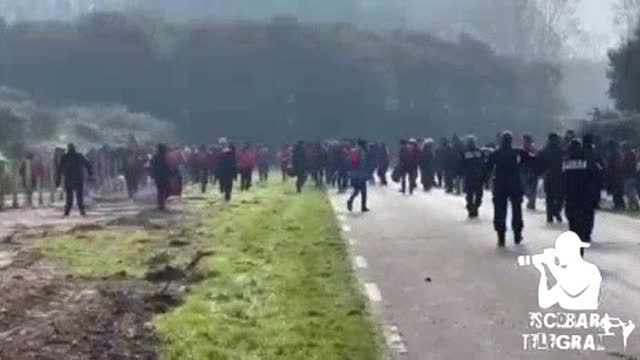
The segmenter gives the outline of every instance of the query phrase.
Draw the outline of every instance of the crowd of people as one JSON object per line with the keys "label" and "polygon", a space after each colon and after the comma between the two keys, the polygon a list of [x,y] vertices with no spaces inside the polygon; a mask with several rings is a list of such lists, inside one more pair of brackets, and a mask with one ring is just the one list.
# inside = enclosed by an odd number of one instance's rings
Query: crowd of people
{"label": "crowd of people", "polygon": [[[638,180],[637,159],[631,146],[623,144],[620,151],[616,142],[609,141],[601,152],[592,135],[587,133],[581,140],[570,130],[563,137],[555,133],[549,134],[545,147],[538,149],[531,136],[525,134],[518,140],[521,146],[514,146],[514,135],[507,131],[497,137],[496,142],[478,146],[475,136],[469,136],[464,139],[454,136],[450,139],[443,138],[437,143],[431,139],[412,139],[400,141],[397,153],[396,164],[391,173],[392,180],[400,184],[400,193],[412,195],[418,187],[418,180],[425,192],[439,186],[449,194],[465,195],[469,219],[478,217],[485,189],[490,189],[493,195],[494,225],[500,247],[505,246],[507,229],[507,211],[511,207],[511,227],[515,243],[519,244],[523,239],[522,232],[524,227],[522,205],[525,200],[528,209],[535,210],[538,196],[538,187],[542,182],[546,203],[547,223],[563,222],[563,210],[571,231],[576,232],[584,242],[590,242],[594,224],[595,210],[599,208],[603,189],[613,197],[614,209],[638,209]],[[389,166],[389,155],[385,147],[374,145],[367,147],[363,140],[359,140],[350,154],[365,152],[359,159],[372,159],[364,164],[367,181],[373,182],[376,173],[382,185],[386,184],[386,171]],[[366,205],[366,182],[362,183],[362,173],[351,154],[353,194],[346,205],[351,210],[354,197],[363,193],[363,211],[369,211]]]}
{"label": "crowd of people", "polygon": [[[129,196],[133,197],[141,186],[151,180],[156,184],[158,208],[165,210],[167,197],[181,194],[184,182],[196,182],[204,194],[210,184],[217,184],[226,202],[231,200],[235,181],[239,181],[239,191],[249,191],[253,185],[254,169],[260,182],[268,181],[271,168],[279,166],[283,182],[294,177],[297,192],[301,192],[309,181],[316,187],[334,187],[339,192],[346,192],[351,185],[353,191],[346,204],[349,211],[353,211],[356,199],[360,196],[360,210],[368,213],[367,186],[371,184],[389,185],[388,176],[397,183],[402,194],[412,195],[420,185],[425,192],[440,187],[448,194],[465,195],[468,218],[478,218],[485,190],[493,192],[494,224],[499,246],[504,246],[507,229],[507,209],[511,207],[511,228],[516,245],[521,242],[523,228],[522,207],[525,200],[527,209],[536,209],[539,184],[546,200],[546,216],[549,223],[568,221],[570,229],[579,235],[583,241],[590,242],[594,222],[595,210],[599,208],[603,191],[611,196],[614,209],[640,210],[638,191],[640,177],[636,152],[630,144],[610,141],[601,145],[590,133],[579,139],[572,130],[563,135],[550,133],[544,147],[539,149],[530,135],[516,136],[509,132],[501,133],[494,142],[480,146],[474,136],[443,138],[436,142],[429,138],[401,140],[392,152],[383,142],[368,142],[362,139],[322,141],[298,141],[292,146],[282,146],[276,153],[267,145],[237,144],[223,137],[211,145],[189,146],[169,146],[160,144],[154,152],[139,146],[133,139],[129,146],[116,149],[102,148],[89,151],[86,157],[77,152],[71,143],[65,151],[57,148],[54,156],[56,188],[64,182],[66,197],[65,215],[69,215],[74,197],[81,214],[85,213],[83,198],[86,174],[93,179],[92,186],[99,188],[112,176],[122,176]],[[42,172],[32,153],[28,153],[20,170],[25,185],[34,186],[28,176]],[[24,165],[31,164],[30,172]]]}

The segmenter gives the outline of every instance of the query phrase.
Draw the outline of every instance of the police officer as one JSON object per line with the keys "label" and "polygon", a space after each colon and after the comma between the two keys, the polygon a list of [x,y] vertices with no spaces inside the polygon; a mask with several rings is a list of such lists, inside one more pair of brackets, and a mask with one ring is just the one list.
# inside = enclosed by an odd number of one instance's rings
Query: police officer
{"label": "police officer", "polygon": [[467,209],[469,218],[474,218],[478,217],[478,210],[481,205],[483,195],[484,173],[486,158],[484,152],[478,147],[474,136],[468,136],[466,142],[464,150],[461,155],[462,172],[466,197]]}
{"label": "police officer", "polygon": [[563,194],[563,181],[562,166],[564,154],[562,147],[562,138],[556,133],[549,134],[547,143],[540,153],[540,159],[543,169],[544,187],[546,202],[546,207],[547,223],[553,223],[554,221],[562,222]]}
{"label": "police officer", "polygon": [[523,192],[521,179],[520,175],[521,171],[522,162],[529,157],[528,153],[520,149],[514,149],[512,146],[513,136],[511,132],[505,131],[501,137],[501,143],[499,149],[492,153],[489,157],[485,171],[485,177],[495,169],[493,184],[494,220],[494,227],[498,236],[498,246],[503,247],[505,242],[507,207],[507,203],[510,202],[512,207],[512,229],[514,233],[514,242],[518,245],[522,240],[522,231],[524,226],[522,216],[522,208]]}
{"label": "police officer", "polygon": [[566,203],[565,211],[569,224],[569,229],[577,234],[583,242],[591,242],[591,234],[593,227],[597,199],[594,194],[594,186],[598,186],[599,173],[601,172],[601,167],[592,159],[585,156],[581,140],[573,138],[569,144],[567,155],[562,165],[563,177],[564,196]]}

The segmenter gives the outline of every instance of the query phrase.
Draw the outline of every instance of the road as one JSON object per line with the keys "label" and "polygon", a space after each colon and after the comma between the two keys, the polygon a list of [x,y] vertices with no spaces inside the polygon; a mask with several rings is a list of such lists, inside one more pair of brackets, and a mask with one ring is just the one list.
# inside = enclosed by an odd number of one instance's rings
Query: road
{"label": "road", "polygon": [[[535,212],[525,211],[524,243],[518,247],[513,244],[512,236],[508,233],[506,249],[498,249],[492,223],[493,208],[490,195],[486,194],[479,220],[467,220],[463,198],[445,194],[440,190],[406,196],[399,193],[395,184],[387,188],[370,187],[370,214],[350,213],[345,211],[345,195],[332,194],[332,202],[343,227],[343,234],[350,244],[350,252],[360,280],[386,335],[393,356],[402,359],[633,359],[640,354],[640,327],[630,334],[628,347],[623,351],[621,334],[608,340],[606,352],[548,351],[523,351],[523,334],[539,332],[528,327],[528,312],[541,312],[536,299],[540,274],[534,267],[518,267],[517,255],[533,255],[553,245],[556,237],[566,229],[566,225],[548,225],[542,209]],[[622,215],[597,213],[594,235],[594,246],[587,250],[586,260],[598,266],[603,278],[601,294],[602,300],[598,313],[606,313],[640,325],[640,221]]]}

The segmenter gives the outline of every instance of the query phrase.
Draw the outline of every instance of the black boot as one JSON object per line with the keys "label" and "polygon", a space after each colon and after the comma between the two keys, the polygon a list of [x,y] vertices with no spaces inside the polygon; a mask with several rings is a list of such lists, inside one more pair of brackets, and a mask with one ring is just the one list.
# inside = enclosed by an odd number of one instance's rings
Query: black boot
{"label": "black boot", "polygon": [[519,245],[522,241],[523,240],[521,232],[515,231],[514,232],[514,241],[516,245]]}
{"label": "black boot", "polygon": [[498,247],[504,247],[505,245],[505,233],[503,232],[498,232]]}
{"label": "black boot", "polygon": [[350,198],[347,202],[347,208],[349,212],[352,212],[353,208],[353,202]]}

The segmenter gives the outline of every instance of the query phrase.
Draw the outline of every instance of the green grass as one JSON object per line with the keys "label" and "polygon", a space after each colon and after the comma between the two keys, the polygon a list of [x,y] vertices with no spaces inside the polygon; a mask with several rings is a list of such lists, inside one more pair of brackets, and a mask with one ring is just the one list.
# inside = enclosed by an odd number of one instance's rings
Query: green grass
{"label": "green grass", "polygon": [[310,191],[301,195],[286,193],[282,185],[273,185],[238,197],[239,205],[215,205],[205,209],[201,225],[208,233],[217,255],[210,260],[210,266],[219,275],[207,280],[190,295],[185,305],[171,313],[156,318],[156,326],[167,341],[166,358],[173,359],[354,359],[372,360],[379,357],[379,339],[370,320],[363,300],[357,291],[350,263],[327,197],[323,192]]}
{"label": "green grass", "polygon": [[87,276],[104,276],[123,271],[135,276],[139,276],[143,274],[146,267],[145,260],[153,253],[152,246],[158,246],[162,238],[157,234],[151,234],[146,230],[121,229],[101,230],[74,234],[70,233],[63,235],[38,243],[37,247],[41,249],[48,258],[54,261],[67,266],[76,273]]}
{"label": "green grass", "polygon": [[[142,277],[148,270],[168,263],[179,266],[183,266],[188,263],[198,250],[208,250],[206,239],[201,238],[197,234],[185,227],[157,230],[149,230],[136,227],[119,227],[83,232],[74,232],[61,235],[36,243],[35,247],[40,250],[49,260],[66,267],[77,274],[94,277],[102,277],[124,272],[129,276]],[[189,241],[189,246],[181,247],[175,247],[169,246],[170,242],[177,239]]]}
{"label": "green grass", "polygon": [[[301,195],[293,193],[293,184],[283,185],[274,183],[267,186],[258,186],[250,193],[236,194],[230,205],[187,195],[187,205],[196,214],[183,229],[173,229],[173,236],[165,230],[110,229],[78,234],[70,234],[42,243],[41,247],[47,256],[82,274],[96,276],[108,275],[121,271],[137,276],[143,274],[155,256],[168,256],[176,263],[185,263],[197,249],[211,249],[216,253],[206,261],[210,276],[192,289],[183,305],[171,312],[157,316],[154,320],[158,333],[166,341],[161,353],[165,359],[323,359],[352,359],[373,360],[381,357],[382,342],[359,292],[338,226],[325,193],[310,189]],[[180,236],[195,243],[194,247],[167,249],[168,240]]]}

